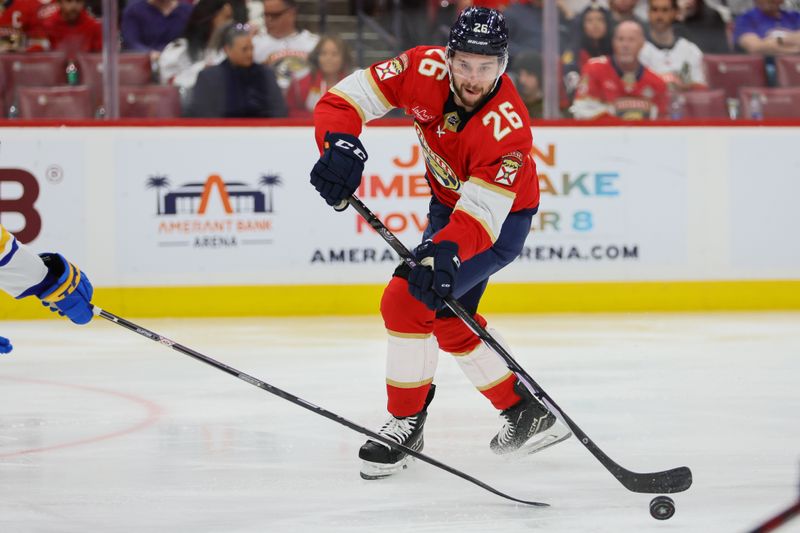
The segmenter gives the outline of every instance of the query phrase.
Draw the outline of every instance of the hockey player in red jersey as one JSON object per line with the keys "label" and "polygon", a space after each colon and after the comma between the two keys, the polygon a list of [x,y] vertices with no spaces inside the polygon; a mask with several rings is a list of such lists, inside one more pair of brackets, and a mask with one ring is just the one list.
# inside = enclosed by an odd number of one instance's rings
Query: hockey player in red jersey
{"label": "hockey player in red jersey", "polygon": [[[504,70],[507,64],[507,31],[502,13],[487,8],[471,7],[462,12],[451,31],[447,47],[416,47],[392,59],[353,73],[335,86],[317,104],[314,115],[316,136],[322,155],[311,172],[311,182],[330,206],[338,206],[358,189],[368,152],[358,139],[363,123],[382,116],[394,107],[403,108],[415,118],[414,126],[426,161],[426,177],[433,193],[422,244],[413,252],[421,264],[413,269],[404,264],[396,269],[382,296],[381,311],[389,337],[386,377],[389,418],[379,434],[420,451],[423,445],[423,427],[434,392],[433,380],[440,348],[454,355],[465,374],[502,415],[504,424],[489,446],[497,454],[535,450],[570,435],[564,427],[510,372],[503,361],[442,304],[451,293],[484,327],[487,321],[476,311],[490,276],[514,260],[522,249],[540,200],[535,164],[530,156],[532,138],[526,108]],[[361,447],[362,477],[373,480],[402,470],[409,458],[402,452],[371,440]]]}

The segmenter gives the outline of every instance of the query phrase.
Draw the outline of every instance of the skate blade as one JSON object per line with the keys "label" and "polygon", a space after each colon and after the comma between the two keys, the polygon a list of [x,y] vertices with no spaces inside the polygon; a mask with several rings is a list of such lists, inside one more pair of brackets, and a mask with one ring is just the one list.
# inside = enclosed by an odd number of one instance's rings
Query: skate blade
{"label": "skate blade", "polygon": [[502,454],[497,454],[507,459],[514,460],[532,454],[539,452],[563,441],[572,436],[572,432],[565,426],[557,421],[553,426],[542,433],[537,435],[531,440],[522,445],[519,449]]}
{"label": "skate blade", "polygon": [[534,454],[561,442],[572,436],[572,432],[564,425],[557,421],[553,426],[540,435],[537,435],[537,439],[525,443],[520,449],[512,453],[519,456]]}
{"label": "skate blade", "polygon": [[392,464],[377,463],[363,460],[360,472],[361,478],[367,480],[374,480],[386,478],[397,473],[406,468],[414,458],[410,456],[407,456],[396,463]]}

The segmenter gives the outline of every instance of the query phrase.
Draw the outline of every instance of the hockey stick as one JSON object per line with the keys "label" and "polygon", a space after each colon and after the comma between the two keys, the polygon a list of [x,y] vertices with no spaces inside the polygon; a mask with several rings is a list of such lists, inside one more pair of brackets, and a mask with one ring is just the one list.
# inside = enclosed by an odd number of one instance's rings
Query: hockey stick
{"label": "hockey stick", "polygon": [[765,533],[773,531],[779,527],[786,524],[796,516],[800,514],[800,499],[797,502],[785,510],[771,518],[751,531],[749,533]]}
{"label": "hockey stick", "polygon": [[496,495],[511,501],[531,506],[542,507],[549,507],[546,503],[524,500],[506,494],[471,476],[422,453],[398,443],[301,398],[209,357],[102,309],[94,305],[94,314],[102,317],[116,324],[200,361],[303,408],[349,428],[393,448],[398,449],[411,456],[472,483]]}
{"label": "hockey stick", "polygon": [[[536,397],[543,401],[568,427],[580,441],[618,481],[630,491],[640,493],[674,493],[687,490],[692,485],[692,475],[689,467],[680,467],[660,472],[646,473],[638,473],[626,469],[615,462],[599,448],[514,359],[493,336],[474,319],[454,297],[450,296],[444,300],[448,307],[483,341],[505,361],[507,365]],[[351,195],[347,201],[405,262],[410,267],[415,267],[417,263],[413,255],[379,219],[355,195]],[[336,208],[347,207],[344,201]]]}

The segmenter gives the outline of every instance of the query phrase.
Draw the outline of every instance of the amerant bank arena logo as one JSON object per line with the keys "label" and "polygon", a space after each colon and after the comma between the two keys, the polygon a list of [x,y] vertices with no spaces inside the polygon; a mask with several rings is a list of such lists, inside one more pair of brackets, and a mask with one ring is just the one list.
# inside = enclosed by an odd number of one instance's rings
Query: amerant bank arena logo
{"label": "amerant bank arena logo", "polygon": [[156,190],[156,207],[158,247],[229,248],[272,244],[273,218],[275,189],[283,184],[279,175],[262,173],[255,186],[239,181],[226,181],[219,175],[210,175],[203,181],[184,183],[171,189],[170,178],[164,174],[150,175],[146,182],[146,188]]}

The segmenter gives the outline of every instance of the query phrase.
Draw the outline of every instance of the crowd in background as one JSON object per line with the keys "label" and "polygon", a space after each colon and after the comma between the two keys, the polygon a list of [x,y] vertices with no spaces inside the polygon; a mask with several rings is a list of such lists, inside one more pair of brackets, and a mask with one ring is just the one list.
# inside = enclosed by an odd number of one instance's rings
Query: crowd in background
{"label": "crowd in background", "polygon": [[[774,94],[793,102],[792,86],[800,82],[800,0],[557,0],[559,47],[559,112],[563,118],[589,119],[611,116],[627,119],[686,118],[698,104],[722,106],[724,116],[757,118]],[[309,117],[319,97],[356,67],[350,45],[338,36],[314,34],[298,25],[298,4],[291,0],[120,0],[119,25],[121,56],[138,57],[151,76],[147,85],[160,85],[162,90],[155,99],[174,98],[176,115],[195,117]],[[89,81],[103,78],[89,69],[101,67],[96,59],[103,47],[99,0],[3,0],[0,4],[0,97],[5,116],[27,117],[41,97],[30,103],[31,85],[67,85],[77,95]],[[543,11],[542,0],[409,0],[401,3],[402,11],[395,14],[396,3],[389,0],[364,1],[360,4],[377,20],[400,20],[398,42],[403,49],[422,44],[444,44],[450,24],[461,9],[472,4],[504,10],[509,30],[510,74],[534,119],[543,117],[542,65]],[[36,54],[63,59],[63,78],[42,76],[18,58]],[[741,69],[744,82],[762,90],[746,98],[720,80]],[[127,101],[146,98],[130,88],[121,62],[120,75]],[[102,103],[90,100],[94,116],[102,115]],[[761,70],[760,76],[747,75],[746,68]],[[48,93],[52,101],[61,93]]]}

